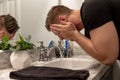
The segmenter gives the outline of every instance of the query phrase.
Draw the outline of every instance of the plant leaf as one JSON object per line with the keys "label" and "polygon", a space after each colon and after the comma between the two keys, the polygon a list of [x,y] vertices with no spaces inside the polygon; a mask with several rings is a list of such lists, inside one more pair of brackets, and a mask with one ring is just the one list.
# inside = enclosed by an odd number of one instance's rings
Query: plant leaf
{"label": "plant leaf", "polygon": [[8,36],[6,35],[5,34],[2,38],[3,43],[4,42],[8,42],[9,40]]}
{"label": "plant leaf", "polygon": [[19,37],[20,41],[24,41],[23,37],[19,34]]}
{"label": "plant leaf", "polygon": [[25,40],[20,34],[19,37],[20,40],[16,42],[16,44],[14,48],[15,49],[16,47],[16,50],[22,50],[33,49],[34,47],[32,46],[36,46],[32,43],[30,43],[30,41],[31,37],[29,35],[28,39],[30,39],[25,41]]}
{"label": "plant leaf", "polygon": [[0,43],[0,50],[9,50],[11,46],[10,42],[9,44],[9,40],[8,36],[4,35],[2,38],[2,39]]}

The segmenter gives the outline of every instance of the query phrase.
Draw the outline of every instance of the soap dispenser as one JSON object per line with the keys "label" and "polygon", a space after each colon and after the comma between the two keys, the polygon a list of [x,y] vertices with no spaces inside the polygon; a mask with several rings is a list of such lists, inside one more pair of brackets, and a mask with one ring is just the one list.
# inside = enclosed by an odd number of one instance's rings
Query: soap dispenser
{"label": "soap dispenser", "polygon": [[38,42],[40,43],[40,47],[38,47],[38,51],[40,54],[39,62],[40,61],[45,61],[47,52],[47,48],[44,46],[43,41]]}

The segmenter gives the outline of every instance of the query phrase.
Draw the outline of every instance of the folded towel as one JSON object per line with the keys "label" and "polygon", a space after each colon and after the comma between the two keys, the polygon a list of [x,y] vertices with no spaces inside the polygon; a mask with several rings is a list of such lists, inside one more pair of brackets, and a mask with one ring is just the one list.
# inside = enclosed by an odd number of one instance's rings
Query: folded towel
{"label": "folded towel", "polygon": [[12,79],[27,80],[87,80],[87,79],[89,76],[89,71],[85,70],[76,70],[66,69],[53,67],[49,67],[41,66],[42,67],[35,66],[31,66],[20,70],[10,72],[10,78]]}

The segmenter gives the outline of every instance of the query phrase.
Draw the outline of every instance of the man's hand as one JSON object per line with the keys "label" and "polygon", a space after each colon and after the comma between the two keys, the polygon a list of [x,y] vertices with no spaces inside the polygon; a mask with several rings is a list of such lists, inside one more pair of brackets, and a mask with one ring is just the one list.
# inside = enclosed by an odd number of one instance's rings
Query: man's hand
{"label": "man's hand", "polygon": [[75,26],[75,25],[70,22],[61,21],[60,24],[52,24],[50,27],[51,31],[61,39],[66,39],[73,40],[73,36],[75,36],[73,34],[75,30],[77,30]]}

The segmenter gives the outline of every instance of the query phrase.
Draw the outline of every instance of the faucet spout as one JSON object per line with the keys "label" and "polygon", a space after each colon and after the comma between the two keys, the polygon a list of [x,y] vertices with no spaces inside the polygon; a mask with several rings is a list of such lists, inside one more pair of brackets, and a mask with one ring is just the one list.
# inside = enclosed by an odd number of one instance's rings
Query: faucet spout
{"label": "faucet spout", "polygon": [[47,58],[47,62],[49,60],[53,60],[51,59],[56,58],[55,53],[55,48],[53,47],[51,47],[47,49],[47,56],[46,54]]}
{"label": "faucet spout", "polygon": [[63,52],[59,47],[53,46],[55,47],[48,48],[47,55],[47,60],[51,60],[57,58],[63,58]]}
{"label": "faucet spout", "polygon": [[63,57],[64,50],[63,50],[59,47],[57,47],[59,51],[60,58],[64,58]]}

